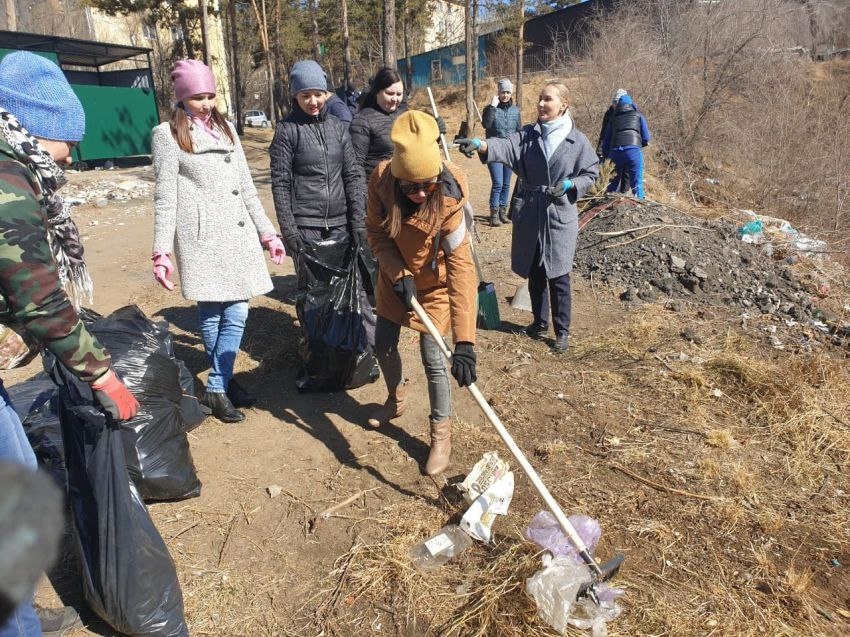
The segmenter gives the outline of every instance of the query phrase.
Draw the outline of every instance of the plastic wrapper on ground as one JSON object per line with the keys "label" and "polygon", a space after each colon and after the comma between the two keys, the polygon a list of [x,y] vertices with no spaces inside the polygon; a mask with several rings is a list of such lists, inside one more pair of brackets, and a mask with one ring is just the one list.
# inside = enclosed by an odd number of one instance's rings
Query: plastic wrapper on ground
{"label": "plastic wrapper on ground", "polygon": [[538,617],[564,636],[569,625],[591,630],[593,637],[604,637],[607,633],[606,623],[620,615],[621,609],[615,600],[622,592],[617,589],[611,589],[604,584],[600,585],[599,605],[588,597],[576,599],[582,585],[591,581],[590,572],[586,565],[566,556],[552,558],[549,554],[544,556],[542,569],[526,580],[526,592],[536,601],[538,608]]}

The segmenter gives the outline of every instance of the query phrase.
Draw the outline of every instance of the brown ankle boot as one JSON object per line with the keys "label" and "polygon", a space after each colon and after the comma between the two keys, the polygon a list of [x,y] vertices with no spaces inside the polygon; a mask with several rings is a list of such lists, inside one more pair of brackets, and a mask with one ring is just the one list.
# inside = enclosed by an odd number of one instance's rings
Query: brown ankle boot
{"label": "brown ankle boot", "polygon": [[449,418],[438,422],[432,422],[430,425],[431,449],[425,467],[426,473],[431,476],[436,475],[444,471],[449,465],[451,450],[451,426]]}
{"label": "brown ankle boot", "polygon": [[391,420],[402,415],[404,411],[407,393],[407,381],[405,381],[397,387],[394,392],[390,392],[384,404],[380,407],[369,417],[368,421],[369,427],[378,428],[386,424]]}

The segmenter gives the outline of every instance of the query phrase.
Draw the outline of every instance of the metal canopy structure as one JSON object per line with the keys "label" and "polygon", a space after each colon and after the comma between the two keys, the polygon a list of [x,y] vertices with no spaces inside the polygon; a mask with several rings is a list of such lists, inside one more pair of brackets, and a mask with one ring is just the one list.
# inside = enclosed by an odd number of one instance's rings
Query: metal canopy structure
{"label": "metal canopy structure", "polygon": [[138,56],[145,56],[144,63],[149,66],[147,56],[153,50],[148,48],[98,42],[54,36],[6,31],[0,31],[0,49],[27,50],[36,52],[51,52],[55,54],[61,66],[70,66],[98,68],[104,65],[124,60],[129,60]]}

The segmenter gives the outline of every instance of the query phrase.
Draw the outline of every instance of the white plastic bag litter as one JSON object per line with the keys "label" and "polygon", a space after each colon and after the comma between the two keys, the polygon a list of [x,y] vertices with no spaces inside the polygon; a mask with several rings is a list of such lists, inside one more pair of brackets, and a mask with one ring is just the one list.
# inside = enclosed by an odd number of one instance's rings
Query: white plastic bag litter
{"label": "white plastic bag litter", "polygon": [[[564,635],[567,624],[583,629],[591,628],[593,637],[604,637],[607,633],[606,623],[619,615],[622,609],[615,601],[625,592],[602,581],[595,588],[597,603],[587,596],[576,601],[576,596],[582,584],[591,581],[590,571],[552,514],[546,510],[535,515],[526,531],[526,537],[551,553],[544,554],[543,569],[527,580],[525,591],[537,601],[539,617]],[[571,515],[568,519],[592,555],[601,535],[601,528],[597,520],[584,515]]]}
{"label": "white plastic bag litter", "polygon": [[589,598],[575,599],[581,586],[591,581],[591,577],[588,566],[569,557],[554,557],[544,553],[543,562],[544,568],[526,580],[526,592],[536,601],[538,608],[538,616],[562,635],[566,634],[567,626],[571,625],[581,629],[591,629],[592,637],[605,637],[607,633],[607,622],[617,617],[622,609],[615,601],[624,591],[612,588],[603,583],[597,586],[598,604]]}

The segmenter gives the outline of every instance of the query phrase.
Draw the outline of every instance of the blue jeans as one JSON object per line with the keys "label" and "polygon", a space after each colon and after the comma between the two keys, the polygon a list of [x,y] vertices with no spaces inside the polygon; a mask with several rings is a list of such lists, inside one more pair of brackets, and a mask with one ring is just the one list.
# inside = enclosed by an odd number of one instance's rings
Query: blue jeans
{"label": "blue jeans", "polygon": [[248,315],[249,305],[247,301],[234,301],[230,302],[198,302],[198,312],[201,334],[207,356],[212,367],[208,377],[206,391],[213,393],[224,393],[232,376],[236,356],[239,350]]}
{"label": "blue jeans", "polygon": [[513,173],[510,167],[501,163],[489,163],[488,167],[491,177],[492,184],[490,196],[490,208],[507,207],[509,203],[511,183]]}
{"label": "blue jeans", "polygon": [[635,146],[613,148],[609,153],[609,157],[615,164],[616,172],[609,185],[607,192],[624,192],[628,185],[637,198],[644,199],[643,175],[644,169],[644,161],[642,149]]}
{"label": "blue jeans", "polygon": [[[7,392],[0,381],[0,460],[21,464],[35,471],[37,467],[36,459],[31,447],[25,435],[20,419],[11,404]],[[36,616],[31,599],[17,607],[12,615],[4,624],[0,625],[0,637],[38,637],[42,635],[40,622]]]}

